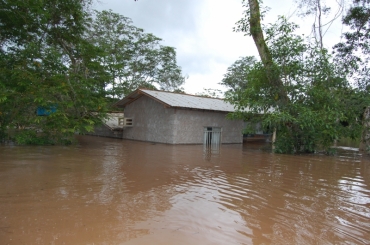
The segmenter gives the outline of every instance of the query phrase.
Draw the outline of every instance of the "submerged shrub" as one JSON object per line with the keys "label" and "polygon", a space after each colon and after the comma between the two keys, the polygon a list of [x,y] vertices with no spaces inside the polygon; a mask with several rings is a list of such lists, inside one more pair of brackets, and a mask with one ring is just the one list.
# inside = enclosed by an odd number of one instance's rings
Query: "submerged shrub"
{"label": "submerged shrub", "polygon": [[23,129],[25,130],[20,130],[15,132],[14,136],[12,138],[17,145],[53,145],[57,144],[62,145],[69,145],[71,144],[75,141],[73,135],[68,136],[66,135],[54,135],[42,133],[32,129]]}

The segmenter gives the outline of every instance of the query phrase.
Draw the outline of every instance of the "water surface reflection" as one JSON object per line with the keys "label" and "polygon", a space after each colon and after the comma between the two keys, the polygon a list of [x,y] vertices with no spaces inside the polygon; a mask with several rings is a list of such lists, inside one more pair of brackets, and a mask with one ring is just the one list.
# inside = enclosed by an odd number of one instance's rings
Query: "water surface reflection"
{"label": "water surface reflection", "polygon": [[0,146],[0,244],[7,244],[299,244],[368,244],[370,240],[370,159],[356,152],[343,150],[337,156],[309,155],[290,156],[273,154],[260,150],[262,145],[223,145],[216,154],[209,154],[200,145],[166,145],[83,136],[79,138],[81,144],[77,147],[24,147]]}

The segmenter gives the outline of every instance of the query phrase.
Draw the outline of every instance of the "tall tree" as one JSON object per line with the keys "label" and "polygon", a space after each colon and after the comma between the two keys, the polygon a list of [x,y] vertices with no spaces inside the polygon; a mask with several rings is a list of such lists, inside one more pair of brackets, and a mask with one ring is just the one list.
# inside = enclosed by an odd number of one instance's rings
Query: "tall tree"
{"label": "tall tree", "polygon": [[107,102],[115,95],[123,95],[141,86],[171,90],[177,89],[184,81],[180,68],[176,63],[176,54],[174,48],[161,45],[159,38],[133,26],[131,20],[110,11],[97,12],[91,17],[90,0],[41,1],[35,0],[24,1],[17,0],[13,1],[0,1],[0,25],[2,29],[0,36],[0,140],[10,136],[19,143],[51,144],[71,142],[76,131],[82,133],[93,130],[94,125],[101,122],[107,108]]}
{"label": "tall tree", "polygon": [[224,76],[221,83],[219,84],[226,86],[229,90],[227,91],[231,92],[235,92],[238,90],[247,88],[246,87],[248,82],[247,80],[247,76],[249,73],[251,68],[257,61],[255,57],[253,56],[248,56],[246,57],[242,57],[240,58],[236,61],[227,69],[227,73]]}
{"label": "tall tree", "polygon": [[261,60],[264,66],[266,78],[270,85],[271,96],[276,98],[277,103],[275,104],[278,106],[284,106],[289,100],[285,91],[284,90],[284,85],[280,77],[279,70],[274,62],[271,54],[269,48],[266,43],[262,27],[261,22],[264,12],[261,13],[259,2],[258,0],[243,0],[243,6],[246,7],[245,18],[241,19],[237,24],[237,31],[241,31],[246,33],[252,37],[259,54]]}
{"label": "tall tree", "polygon": [[[335,46],[337,61],[349,74],[351,80],[357,88],[363,92],[363,97],[368,99],[370,90],[370,70],[369,66],[370,56],[370,1],[366,0],[353,0],[353,4],[343,19],[343,24],[350,28],[349,32],[344,33],[344,41]],[[369,100],[367,104],[363,109],[363,130],[361,140],[360,149],[370,151],[370,104]]]}
{"label": "tall tree", "polygon": [[[85,31],[85,22],[90,2],[82,0],[78,1],[70,0],[61,1],[57,0],[45,1],[32,0],[26,1],[0,1],[0,24],[2,28],[0,40],[0,137],[4,138],[7,132],[13,131],[12,136],[20,143],[64,143],[72,141],[74,132],[83,132],[92,130],[93,124],[99,121],[99,116],[92,116],[91,112],[99,110],[105,107],[105,99],[98,94],[97,77],[104,75],[102,68],[96,60],[97,50],[82,38]],[[36,112],[37,108],[46,110],[49,116],[38,116]]]}
{"label": "tall tree", "polygon": [[349,27],[350,31],[343,33],[344,41],[334,46],[336,52],[337,62],[341,64],[346,71],[347,71],[354,81],[356,86],[365,90],[370,90],[370,81],[369,77],[370,71],[368,64],[370,60],[370,5],[369,1],[363,0],[354,0],[354,4],[348,11],[346,15],[343,19],[343,24]]}
{"label": "tall tree", "polygon": [[317,43],[318,42],[321,49],[325,48],[324,47],[324,36],[332,24],[335,20],[342,16],[343,11],[345,7],[345,0],[337,0],[335,4],[339,7],[335,11],[335,13],[331,14],[333,7],[326,4],[324,0],[294,0],[298,5],[298,13],[300,17],[314,16],[312,27],[312,31],[314,37]]}
{"label": "tall tree", "polygon": [[[354,103],[349,103],[353,100],[358,102],[362,94],[351,88],[344,74],[334,65],[328,52],[315,43],[306,42],[301,36],[294,34],[298,26],[281,17],[278,22],[263,30],[260,23],[261,15],[257,1],[249,0],[247,6],[246,18],[238,22],[239,30],[246,31],[254,38],[261,60],[248,69],[246,89],[228,94],[228,100],[234,104],[239,110],[231,116],[250,120],[257,119],[262,121],[266,130],[277,129],[276,151],[281,153],[312,152],[322,149],[328,150],[334,140],[343,137],[358,135],[361,127],[358,117],[352,117],[361,105]],[[281,91],[286,95],[284,100],[280,95],[275,91]]]}
{"label": "tall tree", "polygon": [[159,88],[163,90],[173,91],[177,89],[183,84],[185,79],[181,72],[181,68],[177,65],[175,48],[161,45],[161,39],[134,26],[131,19],[110,11],[95,11],[94,17],[90,19],[90,27],[87,33],[87,39],[94,45],[101,48],[104,54],[100,61],[106,68],[110,76],[110,80],[105,81],[104,87],[109,88],[108,93],[115,97],[127,94],[139,87]]}

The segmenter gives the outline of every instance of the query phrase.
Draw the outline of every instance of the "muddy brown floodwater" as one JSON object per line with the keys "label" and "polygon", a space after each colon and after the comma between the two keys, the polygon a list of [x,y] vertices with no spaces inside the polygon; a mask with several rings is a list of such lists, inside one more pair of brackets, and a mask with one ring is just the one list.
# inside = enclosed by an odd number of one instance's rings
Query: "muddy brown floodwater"
{"label": "muddy brown floodwater", "polygon": [[336,156],[314,155],[279,155],[260,150],[261,145],[248,143],[244,145],[223,145],[218,153],[205,153],[201,145],[167,145],[85,136],[79,138],[80,145],[69,147],[50,146],[44,147],[0,146],[0,244],[192,244],[370,244],[370,158],[355,151],[340,151]]}

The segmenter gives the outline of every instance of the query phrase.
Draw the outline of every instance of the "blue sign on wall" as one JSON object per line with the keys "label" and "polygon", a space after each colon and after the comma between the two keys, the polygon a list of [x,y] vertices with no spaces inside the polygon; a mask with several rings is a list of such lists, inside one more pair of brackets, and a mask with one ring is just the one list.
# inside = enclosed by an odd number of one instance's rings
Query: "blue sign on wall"
{"label": "blue sign on wall", "polygon": [[51,106],[47,108],[39,106],[38,108],[37,106],[37,110],[36,112],[37,116],[47,116],[51,114],[56,112],[56,106]]}

